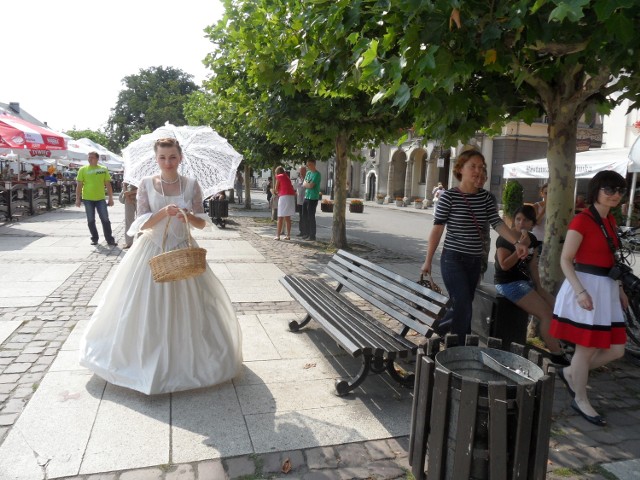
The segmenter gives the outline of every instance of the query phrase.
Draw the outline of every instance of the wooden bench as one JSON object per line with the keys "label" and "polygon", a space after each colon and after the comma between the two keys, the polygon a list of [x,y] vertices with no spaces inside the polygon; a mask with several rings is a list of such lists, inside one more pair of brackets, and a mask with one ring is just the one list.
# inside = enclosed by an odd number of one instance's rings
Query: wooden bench
{"label": "wooden bench", "polygon": [[[423,337],[431,337],[437,321],[444,315],[449,299],[397,274],[341,249],[332,258],[324,271],[334,280],[338,282],[337,289],[321,279],[288,275],[280,279],[284,287],[304,308],[308,314],[302,322],[292,321],[289,325],[290,330],[296,332],[314,318],[339,346],[355,358],[360,357],[363,364],[356,377],[350,380],[336,380],[336,391],[338,395],[345,395],[360,385],[370,372],[377,373],[387,372],[402,385],[409,386],[413,384],[413,375],[402,375],[394,368],[397,358],[410,358],[416,355],[419,345],[407,338],[408,332],[413,331]],[[352,292],[366,302],[367,307],[374,306],[385,315],[385,324],[364,311],[362,306],[355,303],[346,295],[344,289]],[[400,328],[397,332],[392,328]]]}

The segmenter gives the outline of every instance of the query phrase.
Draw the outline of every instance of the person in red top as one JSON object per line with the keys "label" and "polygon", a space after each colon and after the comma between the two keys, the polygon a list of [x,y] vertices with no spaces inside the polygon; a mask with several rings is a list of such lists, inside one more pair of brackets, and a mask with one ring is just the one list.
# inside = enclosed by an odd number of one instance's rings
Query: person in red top
{"label": "person in red top", "polygon": [[278,166],[275,171],[276,175],[276,180],[274,190],[278,197],[278,207],[277,234],[274,240],[280,240],[280,234],[282,230],[283,220],[286,227],[286,235],[285,240],[290,240],[291,226],[291,217],[295,211],[296,199],[295,190],[289,177],[282,166]]}
{"label": "person in red top", "polygon": [[626,337],[623,309],[628,308],[628,299],[619,283],[607,276],[615,261],[610,242],[615,249],[619,248],[615,220],[609,209],[617,206],[626,192],[625,178],[613,171],[601,171],[589,183],[587,201],[593,206],[574,216],[569,226],[561,256],[561,268],[566,278],[557,296],[550,331],[554,337],[577,344],[570,366],[558,370],[558,375],[565,384],[573,399],[571,407],[588,421],[599,426],[606,426],[606,420],[594,410],[587,396],[587,387],[589,371],[624,356]]}

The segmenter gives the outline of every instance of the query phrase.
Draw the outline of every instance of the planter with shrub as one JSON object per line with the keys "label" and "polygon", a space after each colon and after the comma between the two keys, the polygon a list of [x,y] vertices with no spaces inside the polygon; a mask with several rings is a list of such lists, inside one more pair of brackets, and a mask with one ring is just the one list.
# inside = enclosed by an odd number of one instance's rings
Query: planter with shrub
{"label": "planter with shrub", "polygon": [[357,199],[355,199],[350,202],[349,207],[349,211],[353,213],[363,213],[363,211],[364,205],[362,201]]}

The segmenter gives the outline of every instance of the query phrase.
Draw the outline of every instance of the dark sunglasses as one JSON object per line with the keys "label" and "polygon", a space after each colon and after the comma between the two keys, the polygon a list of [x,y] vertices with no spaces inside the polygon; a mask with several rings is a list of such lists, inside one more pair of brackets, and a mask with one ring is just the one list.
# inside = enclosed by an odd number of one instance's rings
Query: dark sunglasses
{"label": "dark sunglasses", "polygon": [[600,190],[602,190],[607,196],[611,196],[617,193],[623,196],[627,193],[627,188],[623,187],[601,187]]}

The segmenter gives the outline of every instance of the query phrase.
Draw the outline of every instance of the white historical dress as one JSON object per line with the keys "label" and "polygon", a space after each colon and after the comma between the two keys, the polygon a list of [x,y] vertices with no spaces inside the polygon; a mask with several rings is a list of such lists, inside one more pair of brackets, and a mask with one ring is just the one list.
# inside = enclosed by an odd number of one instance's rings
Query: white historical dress
{"label": "white historical dress", "polygon": [[[206,219],[208,229],[212,224],[204,212],[200,187],[194,180],[181,177],[181,194],[177,196],[166,196],[155,190],[150,176],[142,180],[138,193],[138,216],[129,230],[130,235],[141,232],[119,265],[88,325],[80,345],[80,363],[110,383],[133,389],[146,394],[167,393],[214,385],[231,379],[239,373],[242,363],[241,330],[228,295],[221,283],[208,266],[204,274],[188,279],[164,283],[154,283],[148,260],[162,252],[162,242],[166,219],[149,229],[139,230],[153,213],[171,203],[193,211],[198,217]],[[171,219],[166,250],[187,247],[186,226],[175,218]]]}

